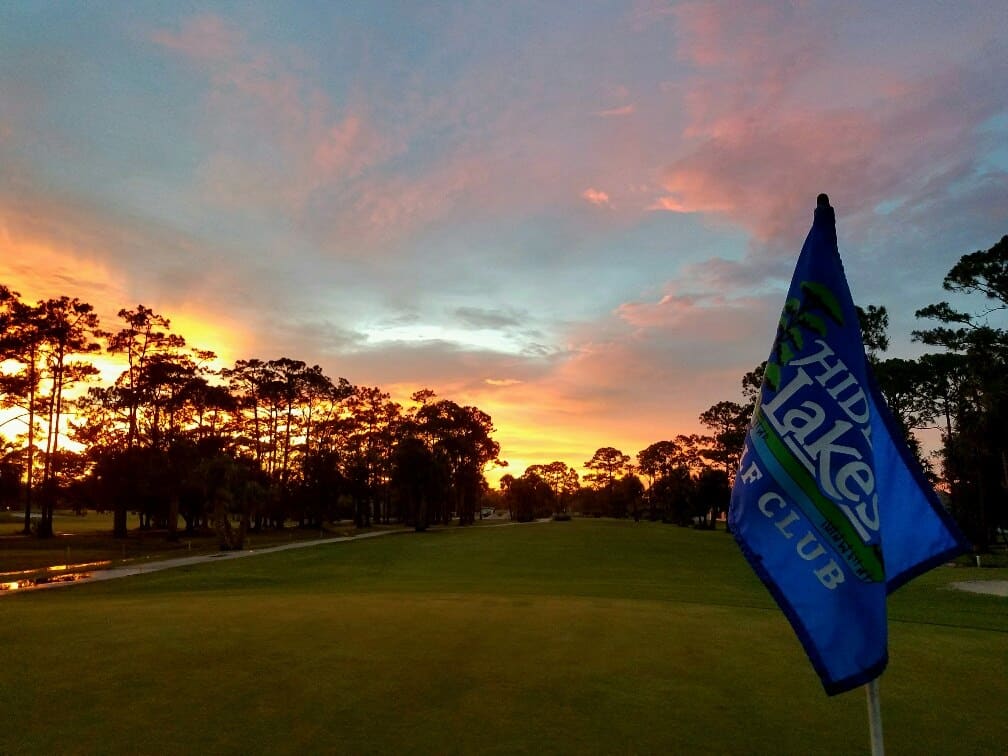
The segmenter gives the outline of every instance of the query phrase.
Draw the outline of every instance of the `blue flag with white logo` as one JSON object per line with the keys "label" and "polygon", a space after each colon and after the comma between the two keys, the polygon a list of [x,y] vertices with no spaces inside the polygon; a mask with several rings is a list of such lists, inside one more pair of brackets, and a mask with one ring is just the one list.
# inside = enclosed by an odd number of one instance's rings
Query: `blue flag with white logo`
{"label": "blue flag with white logo", "polygon": [[746,557],[788,618],[829,695],[838,694],[877,678],[887,664],[886,595],[915,576],[965,550],[966,543],[925,478],[897,428],[868,369],[856,313],[838,252],[834,212],[821,194],[811,230],[802,249],[777,330],[732,493],[728,524]]}

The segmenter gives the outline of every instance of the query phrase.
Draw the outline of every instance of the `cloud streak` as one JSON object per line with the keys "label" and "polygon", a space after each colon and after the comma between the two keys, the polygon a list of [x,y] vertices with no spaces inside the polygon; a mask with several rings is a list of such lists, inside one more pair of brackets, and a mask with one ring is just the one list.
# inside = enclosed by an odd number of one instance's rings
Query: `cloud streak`
{"label": "cloud streak", "polygon": [[619,117],[628,116],[634,114],[636,109],[633,104],[628,104],[623,106],[601,110],[596,113],[596,115],[607,118],[612,117]]}
{"label": "cloud streak", "polygon": [[777,244],[806,216],[810,197],[829,189],[836,205],[849,214],[868,213],[887,196],[918,191],[950,166],[970,166],[974,179],[980,175],[977,133],[987,121],[1005,109],[1004,99],[985,97],[1008,73],[1004,44],[994,41],[956,62],[934,61],[925,49],[911,53],[927,66],[924,74],[880,70],[880,76],[854,76],[855,83],[842,87],[837,106],[828,95],[838,69],[841,21],[825,9],[755,3],[741,11],[734,3],[686,3],[674,9],[680,53],[696,70],[686,88],[691,121],[685,133],[692,147],[666,165],[660,180],[666,193],[653,203],[653,209],[721,214],[751,230],[760,244]]}
{"label": "cloud streak", "polygon": [[289,356],[322,364],[328,373],[407,396],[421,386],[492,413],[505,456],[520,464],[560,459],[579,466],[600,445],[616,445],[631,453],[656,440],[698,429],[697,414],[718,400],[737,397],[739,377],[766,356],[790,271],[820,191],[828,191],[838,211],[843,253],[858,300],[888,305],[895,330],[909,331],[912,310],[940,296],[940,278],[960,253],[993,244],[1008,222],[1006,54],[996,3],[930,4],[905,25],[903,8],[863,3],[596,2],[574,14],[561,4],[416,9],[378,4],[277,6],[252,0],[194,15],[173,6],[153,16],[139,7],[126,19],[105,7],[11,10],[0,28],[0,49],[12,51],[0,73],[0,277],[32,296],[78,295],[109,311],[142,302],[173,318],[193,341],[242,358]]}
{"label": "cloud streak", "polygon": [[200,172],[208,200],[237,209],[253,206],[270,207],[277,203],[298,218],[318,192],[336,185],[350,184],[370,168],[379,165],[401,149],[383,136],[358,103],[335,103],[328,94],[298,72],[289,61],[298,57],[296,49],[282,56],[256,44],[232,24],[217,15],[202,15],[184,20],[177,31],[161,29],[150,34],[152,42],[192,63],[207,80],[206,108],[208,121],[205,125],[211,150]]}

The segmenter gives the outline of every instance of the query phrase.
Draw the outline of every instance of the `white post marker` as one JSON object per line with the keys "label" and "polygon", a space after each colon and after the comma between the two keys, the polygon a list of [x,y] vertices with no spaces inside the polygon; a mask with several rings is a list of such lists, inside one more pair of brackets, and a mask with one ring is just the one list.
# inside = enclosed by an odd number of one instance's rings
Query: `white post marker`
{"label": "white post marker", "polygon": [[884,747],[881,716],[879,688],[879,678],[877,677],[865,685],[867,699],[871,744],[871,756],[884,756]]}

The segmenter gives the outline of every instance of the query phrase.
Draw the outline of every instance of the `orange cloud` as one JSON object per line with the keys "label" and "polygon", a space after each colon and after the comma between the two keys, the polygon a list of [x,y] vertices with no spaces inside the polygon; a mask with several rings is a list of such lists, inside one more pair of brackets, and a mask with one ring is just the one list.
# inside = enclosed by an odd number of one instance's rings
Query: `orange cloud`
{"label": "orange cloud", "polygon": [[582,192],[581,196],[590,203],[597,206],[610,206],[610,197],[606,192],[589,187]]}
{"label": "orange cloud", "polygon": [[0,204],[0,281],[19,293],[25,301],[34,301],[62,296],[78,297],[97,306],[122,297],[127,287],[119,272],[107,265],[93,250],[70,245],[57,239],[50,239],[27,234],[15,225],[15,221]]}
{"label": "orange cloud", "polygon": [[170,319],[173,332],[185,337],[187,345],[191,348],[214,352],[216,358],[207,365],[213,369],[232,366],[236,360],[250,357],[253,346],[252,339],[245,326],[223,313],[206,309],[204,305],[182,302],[175,304],[167,301],[163,306],[163,314]]}
{"label": "orange cloud", "polygon": [[[528,465],[560,460],[584,474],[582,466],[600,446],[614,445],[632,456],[652,442],[695,429],[698,411],[686,401],[669,402],[669,375],[665,375],[659,392],[642,398],[648,405],[647,420],[641,420],[640,398],[633,395],[639,388],[638,375],[642,370],[640,356],[614,342],[609,344],[582,344],[545,369],[522,373],[522,379],[469,381],[431,376],[427,386],[443,397],[462,404],[476,405],[492,417],[501,458],[508,462],[508,467],[487,469],[487,478],[495,485],[503,474],[520,475]],[[407,407],[410,403],[408,397],[421,386],[416,383],[404,384],[390,383],[382,386]],[[681,375],[670,382],[674,385],[682,379]]]}
{"label": "orange cloud", "polygon": [[522,384],[522,381],[515,379],[501,379],[487,378],[483,380],[487,385],[499,387],[504,387]]}
{"label": "orange cloud", "polygon": [[679,213],[685,213],[696,212],[696,209],[688,206],[679,199],[671,196],[664,196],[656,199],[652,204],[647,207],[647,210],[661,210]]}
{"label": "orange cloud", "polygon": [[[130,271],[115,262],[121,244],[129,250],[159,245],[156,238],[140,239],[141,231],[104,225],[98,217],[50,201],[21,197],[26,206],[17,206],[0,195],[0,281],[19,293],[26,302],[62,296],[76,297],[94,306],[103,329],[112,331],[118,328],[117,312],[121,309],[135,307],[138,299],[172,321],[172,330],[183,336],[191,346],[216,351],[221,359],[230,361],[243,356],[250,342],[245,324],[191,299],[175,299],[136,281]],[[104,379],[116,372],[115,365],[100,364]],[[186,296],[202,296],[203,288],[189,288]],[[204,267],[203,275],[213,272]]]}
{"label": "orange cloud", "polygon": [[629,303],[618,309],[614,320],[588,324],[569,333],[570,348],[542,374],[508,386],[469,387],[466,399],[493,416],[502,455],[511,467],[491,473],[494,481],[507,472],[519,476],[527,465],[560,460],[584,474],[583,465],[599,447],[611,445],[632,456],[652,443],[683,433],[705,432],[698,420],[699,413],[718,401],[738,396],[741,373],[764,358],[772,336],[768,333],[778,302],[755,300],[756,319],[743,301],[732,302],[722,297],[695,298],[672,295],[653,303]]}

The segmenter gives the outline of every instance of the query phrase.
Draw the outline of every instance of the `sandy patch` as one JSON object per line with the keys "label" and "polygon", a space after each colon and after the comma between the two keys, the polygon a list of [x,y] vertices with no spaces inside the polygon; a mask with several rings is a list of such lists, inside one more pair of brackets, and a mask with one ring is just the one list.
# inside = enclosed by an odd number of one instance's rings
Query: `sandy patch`
{"label": "sandy patch", "polygon": [[951,582],[950,587],[964,591],[1008,597],[1008,580],[974,580],[952,583]]}

